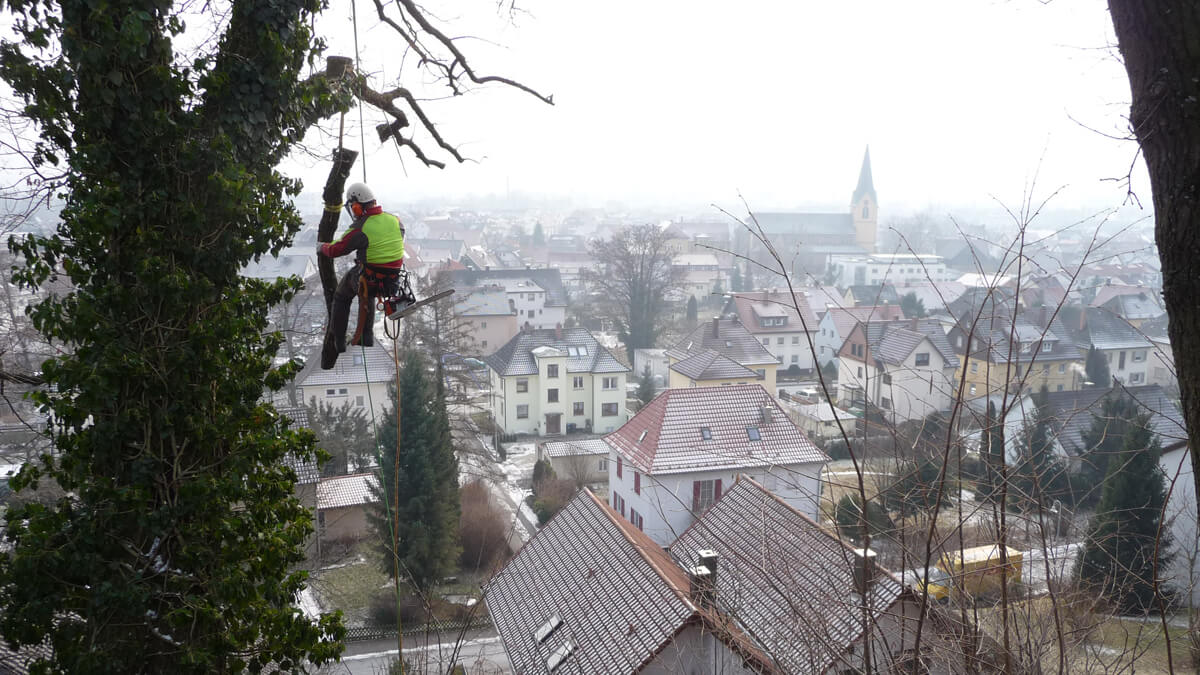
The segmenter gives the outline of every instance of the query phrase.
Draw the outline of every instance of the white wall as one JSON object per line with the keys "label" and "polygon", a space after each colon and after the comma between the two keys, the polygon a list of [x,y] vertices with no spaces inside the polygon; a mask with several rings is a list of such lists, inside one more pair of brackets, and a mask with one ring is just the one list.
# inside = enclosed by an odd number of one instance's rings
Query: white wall
{"label": "white wall", "polygon": [[812,369],[814,360],[805,331],[800,330],[786,332],[754,333],[754,337],[776,358],[780,359],[778,368],[781,372],[793,365],[805,370]]}
{"label": "white wall", "polygon": [[756,480],[790,505],[811,518],[817,519],[821,463],[796,464],[754,469],[731,469],[670,474],[655,477],[643,474],[641,478],[641,495],[635,493],[635,470],[625,461],[621,478],[617,478],[617,456],[614,452],[609,461],[609,504],[612,505],[612,494],[617,493],[625,500],[625,519],[631,519],[631,508],[643,517],[643,531],[660,546],[669,546],[697,517],[692,511],[693,481],[722,480],[722,492],[731,489],[739,473],[743,473]]}
{"label": "white wall", "polygon": [[[888,398],[897,421],[923,418],[934,412],[950,410],[955,369],[947,368],[945,360],[927,338],[920,343],[901,365],[888,365],[886,372],[892,379],[891,384],[884,384],[882,377],[873,384],[868,393],[868,397],[875,405],[882,406],[882,398]],[[929,354],[928,366],[916,366],[916,354]]]}
{"label": "white wall", "polygon": [[[594,432],[603,433],[616,430],[628,420],[629,416],[625,406],[626,373],[591,374],[566,372],[566,357],[538,358],[540,375],[499,377],[494,370],[489,370],[492,390],[491,402],[493,418],[504,433],[545,434],[545,414],[557,412],[562,414],[560,431],[566,433],[568,424],[574,424],[581,432],[590,421]],[[546,367],[551,363],[559,364],[559,378],[552,380],[545,377]],[[602,406],[606,403],[616,403],[617,412],[616,416],[602,416]],[[548,403],[548,391],[551,387],[559,389],[559,403]],[[529,405],[529,416],[525,419],[517,419],[517,405]],[[616,378],[616,387],[608,390],[603,388],[603,377]],[[528,379],[528,392],[517,393],[518,379]],[[584,403],[582,415],[575,415],[575,402]],[[583,388],[574,389],[574,378],[583,377]]]}
{"label": "white wall", "polygon": [[820,321],[814,336],[814,343],[817,353],[818,363],[822,366],[837,359],[837,354],[840,349],[845,338],[837,333],[836,325],[828,311]]}
{"label": "white wall", "polygon": [[[1122,383],[1129,386],[1138,386],[1147,384],[1154,351],[1152,345],[1148,344],[1140,349],[1122,349],[1102,350],[1108,360],[1110,375],[1116,378]],[[1124,368],[1120,367],[1121,353],[1125,356]],[[1139,356],[1141,360],[1135,361],[1134,356]]]}
{"label": "white wall", "polygon": [[747,674],[755,672],[743,666],[742,659],[717,638],[713,632],[692,624],[682,631],[651,661],[642,668],[639,672],[651,675],[728,675]]}
{"label": "white wall", "polygon": [[1172,560],[1166,573],[1162,575],[1173,589],[1180,592],[1182,601],[1190,601],[1192,608],[1200,607],[1200,531],[1197,526],[1197,507],[1192,464],[1188,448],[1184,447],[1162,454],[1159,465],[1165,476],[1169,494],[1167,517],[1172,519],[1170,533],[1173,539]]}

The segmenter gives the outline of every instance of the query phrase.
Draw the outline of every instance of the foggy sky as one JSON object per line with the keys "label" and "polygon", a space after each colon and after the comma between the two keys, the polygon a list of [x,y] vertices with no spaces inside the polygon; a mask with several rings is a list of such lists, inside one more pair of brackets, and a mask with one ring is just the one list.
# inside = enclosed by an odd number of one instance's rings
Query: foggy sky
{"label": "foggy sky", "polygon": [[[555,107],[499,86],[429,106],[447,136],[479,163],[428,170],[406,156],[403,170],[393,147],[379,148],[372,127],[383,118],[366,109],[368,179],[393,200],[515,193],[665,205],[737,204],[738,190],[757,208],[846,208],[868,143],[883,216],[991,204],[993,196],[1015,205],[1036,176],[1038,195],[1066,185],[1055,208],[1117,207],[1125,196],[1123,185],[1102,179],[1124,176],[1135,156],[1135,144],[1107,136],[1125,136],[1129,94],[1104,2],[1079,0],[988,2],[949,0],[926,2],[717,2],[676,0],[587,2],[521,0],[514,24],[490,2],[477,3],[478,16],[432,4],[453,34],[485,37],[460,43],[480,70],[513,77],[555,97]],[[373,7],[359,3],[361,59],[376,89],[394,86],[402,52],[395,38],[373,20]],[[319,25],[333,53],[352,54],[348,1],[335,2]],[[302,159],[284,168],[305,178],[308,190],[319,190],[328,167],[322,160]],[[1133,184],[1147,206],[1150,193],[1139,164]],[[356,110],[347,117],[348,143],[358,147]],[[315,147],[327,150],[330,138],[309,137]]]}

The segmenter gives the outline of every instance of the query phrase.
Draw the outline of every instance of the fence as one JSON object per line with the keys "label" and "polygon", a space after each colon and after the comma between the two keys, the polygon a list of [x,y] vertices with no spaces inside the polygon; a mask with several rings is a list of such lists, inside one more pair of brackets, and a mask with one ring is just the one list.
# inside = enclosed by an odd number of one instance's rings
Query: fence
{"label": "fence", "polygon": [[[489,628],[492,624],[489,616],[478,616],[468,620],[454,620],[436,621],[404,627],[401,632],[404,636],[430,633],[455,633],[466,630]],[[345,642],[354,642],[394,638],[397,633],[396,628],[387,626],[369,626],[348,626]]]}

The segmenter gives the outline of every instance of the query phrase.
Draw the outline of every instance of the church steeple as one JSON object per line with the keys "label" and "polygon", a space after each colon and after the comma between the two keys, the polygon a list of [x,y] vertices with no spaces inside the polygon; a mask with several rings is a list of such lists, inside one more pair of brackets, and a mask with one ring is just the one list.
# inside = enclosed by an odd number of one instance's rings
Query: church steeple
{"label": "church steeple", "polygon": [[852,204],[858,204],[864,196],[869,196],[872,202],[876,202],[876,196],[872,176],[870,161],[869,146],[866,147],[857,186],[852,197]]}
{"label": "church steeple", "polygon": [[857,244],[868,253],[874,253],[875,249],[877,233],[877,215],[878,205],[874,188],[870,163],[869,145],[865,152],[857,186],[852,197],[851,208],[851,216],[855,231],[855,239]]}

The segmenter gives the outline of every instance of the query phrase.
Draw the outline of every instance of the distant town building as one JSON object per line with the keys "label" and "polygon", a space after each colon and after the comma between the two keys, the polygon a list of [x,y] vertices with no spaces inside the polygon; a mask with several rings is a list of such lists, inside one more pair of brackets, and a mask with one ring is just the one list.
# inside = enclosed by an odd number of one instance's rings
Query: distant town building
{"label": "distant town building", "polygon": [[704,322],[665,352],[671,362],[669,388],[729,385],[754,378],[771,392],[775,392],[778,359],[738,321],[714,318],[709,322]]}
{"label": "distant town building", "polygon": [[514,311],[520,326],[528,325],[536,329],[553,328],[564,323],[566,319],[567,295],[558,269],[524,269],[478,270],[466,269],[446,272],[446,283],[460,293],[467,293],[480,288],[491,290],[502,288],[509,302],[510,310]]}
{"label": "distant town building", "polygon": [[830,363],[835,362],[842,345],[852,329],[860,322],[867,323],[898,320],[904,318],[900,305],[885,305],[877,306],[865,305],[856,307],[833,307],[829,309],[819,323],[815,338],[818,354],[819,367],[824,367]]}
{"label": "distant town building", "polygon": [[840,404],[855,406],[868,402],[888,414],[896,422],[925,417],[934,412],[948,411],[955,397],[956,385],[954,373],[960,363],[938,321],[933,319],[912,319],[893,322],[860,323],[852,330],[839,351],[838,399]]}
{"label": "distant town building", "polygon": [[873,254],[864,256],[848,255],[830,255],[829,260],[829,268],[833,275],[833,282],[840,287],[855,285],[879,284],[886,282],[897,286],[929,282],[934,283],[951,280],[958,277],[957,273],[948,271],[943,257],[931,254],[903,254]]}
{"label": "distant town building", "polygon": [[[839,213],[775,212],[752,212],[747,219],[755,228],[759,228],[790,267],[789,271],[796,279],[823,278],[826,271],[829,256],[841,254],[862,255],[874,253],[877,239],[878,205],[873,182],[868,148],[864,155],[858,182],[850,201],[850,211]],[[753,260],[770,261],[770,253],[762,242],[743,227],[735,231],[735,247],[737,252]]]}
{"label": "distant town building", "polygon": [[352,407],[366,409],[368,415],[382,416],[391,403],[388,387],[395,379],[396,371],[393,357],[381,346],[377,344],[373,347],[347,346],[347,351],[339,357],[333,369],[325,370],[319,368],[319,345],[308,360],[305,367],[297,377],[298,386],[297,395],[305,405],[314,401],[339,407],[348,402]]}
{"label": "distant town building", "polygon": [[731,294],[724,308],[724,315],[736,317],[745,329],[760,342],[778,361],[779,370],[794,369],[810,375],[813,368],[813,346],[809,340],[817,331],[818,319],[809,306],[806,296],[798,293],[794,295],[774,289]]}

